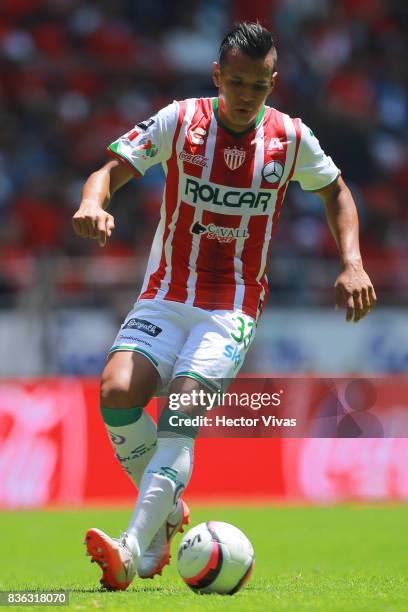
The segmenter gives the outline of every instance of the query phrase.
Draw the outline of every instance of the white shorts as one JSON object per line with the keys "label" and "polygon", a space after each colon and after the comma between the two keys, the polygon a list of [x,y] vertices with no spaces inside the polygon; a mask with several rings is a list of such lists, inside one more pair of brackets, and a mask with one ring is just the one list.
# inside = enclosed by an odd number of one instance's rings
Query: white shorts
{"label": "white shorts", "polygon": [[161,378],[162,387],[166,387],[173,378],[181,376],[188,376],[199,380],[210,388],[219,389],[220,385],[219,379],[231,379],[236,375],[243,362],[246,352],[255,334],[255,322],[253,318],[239,311],[215,310],[209,311],[182,303],[154,299],[137,301],[127,316],[109,352],[124,350],[137,352],[145,356],[156,367]]}

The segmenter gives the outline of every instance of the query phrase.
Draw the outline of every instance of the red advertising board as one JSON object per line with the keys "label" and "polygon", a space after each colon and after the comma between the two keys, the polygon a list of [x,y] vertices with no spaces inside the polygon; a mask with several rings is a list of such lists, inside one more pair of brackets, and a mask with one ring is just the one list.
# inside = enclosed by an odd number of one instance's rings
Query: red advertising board
{"label": "red advertising board", "polygon": [[[198,438],[196,444],[194,473],[188,488],[188,498],[210,503],[214,501],[256,503],[275,500],[286,502],[334,502],[350,499],[402,500],[408,498],[408,446],[406,437],[398,437],[408,421],[408,411],[401,397],[408,397],[408,382],[406,378],[394,377],[390,386],[390,378],[376,382],[377,397],[387,397],[387,406],[380,404],[372,419],[377,414],[387,437],[356,439],[344,437],[316,437],[316,421],[311,425],[310,436],[301,438],[288,437],[232,438],[228,437]],[[0,508],[66,505],[133,503],[137,493],[116,459],[99,412],[99,382],[95,379],[57,378],[28,381],[10,380],[0,382]],[[343,419],[350,415],[346,412],[336,417],[341,430]],[[157,410],[152,401],[148,408],[153,415]],[[320,417],[333,419],[333,415],[324,413]]]}

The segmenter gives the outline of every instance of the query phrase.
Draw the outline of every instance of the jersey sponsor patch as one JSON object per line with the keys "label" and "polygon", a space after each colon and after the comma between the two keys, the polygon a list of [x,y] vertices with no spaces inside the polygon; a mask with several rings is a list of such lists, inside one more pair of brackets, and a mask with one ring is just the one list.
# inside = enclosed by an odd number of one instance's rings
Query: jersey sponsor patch
{"label": "jersey sponsor patch", "polygon": [[284,171],[284,167],[282,163],[276,160],[272,160],[266,164],[263,168],[262,173],[263,178],[270,184],[275,184],[279,182],[282,177]]}
{"label": "jersey sponsor patch", "polygon": [[235,147],[229,147],[224,150],[224,160],[226,164],[230,170],[235,170],[239,168],[245,162],[246,153],[244,149]]}
{"label": "jersey sponsor patch", "polygon": [[198,154],[194,154],[184,150],[180,152],[179,157],[180,160],[188,162],[201,167],[207,167],[207,158],[202,155]]}
{"label": "jersey sponsor patch", "polygon": [[153,337],[157,336],[162,332],[162,328],[146,320],[135,318],[130,318],[122,327],[122,329],[134,329],[145,333]]}
{"label": "jersey sponsor patch", "polygon": [[186,178],[184,193],[186,200],[195,204],[225,206],[225,207],[240,208],[244,206],[257,209],[259,207],[264,212],[266,211],[268,204],[272,197],[270,192],[266,191],[251,191],[239,189],[233,190],[222,187],[214,187],[209,183],[202,183],[191,178]]}
{"label": "jersey sponsor patch", "polygon": [[268,153],[275,150],[280,150],[280,151],[284,149],[284,147],[282,143],[278,137],[274,137],[272,138],[271,138],[267,149]]}
{"label": "jersey sponsor patch", "polygon": [[139,145],[134,148],[135,152],[143,157],[152,157],[156,156],[159,150],[158,146],[150,139],[146,138],[140,139]]}
{"label": "jersey sponsor patch", "polygon": [[239,238],[246,238],[250,236],[247,228],[237,228],[217,226],[216,224],[212,223],[205,225],[197,221],[191,228],[191,233],[198,235],[204,234],[208,239],[215,239],[222,243],[229,243]]}
{"label": "jersey sponsor patch", "polygon": [[128,136],[128,140],[132,142],[134,140],[139,136],[140,136],[140,132],[137,130],[133,130]]}
{"label": "jersey sponsor patch", "polygon": [[149,127],[155,123],[155,120],[152,118],[148,118],[150,119],[140,122],[135,126],[144,131],[147,131]]}
{"label": "jersey sponsor patch", "polygon": [[197,144],[195,145],[200,145],[204,144],[204,137],[205,137],[207,133],[205,129],[198,127],[197,127],[190,130],[190,135],[192,143]]}

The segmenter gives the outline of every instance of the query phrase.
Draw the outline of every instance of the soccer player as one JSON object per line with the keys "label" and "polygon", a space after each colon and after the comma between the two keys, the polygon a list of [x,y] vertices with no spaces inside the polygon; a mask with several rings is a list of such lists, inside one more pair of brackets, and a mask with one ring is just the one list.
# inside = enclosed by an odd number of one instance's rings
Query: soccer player
{"label": "soccer player", "polygon": [[221,43],[219,61],[213,65],[213,78],[219,97],[175,101],[147,120],[140,122],[108,147],[113,159],[89,177],[84,186],[82,203],[73,218],[74,231],[81,237],[97,239],[104,247],[114,228],[114,218],[105,210],[113,194],[134,176],[140,179],[153,164],[162,164],[166,177],[161,213],[141,292],[112,345],[101,383],[101,412],[119,461],[140,492],[126,532],[116,540],[98,529],[89,529],[86,536],[87,551],[103,570],[101,584],[110,589],[126,589],[137,572],[141,578],[154,577],[169,562],[170,542],[188,520],[189,510],[181,497],[192,473],[194,439],[198,431],[186,418],[198,409],[192,400],[175,411],[165,408],[156,425],[143,409],[159,388],[167,387],[173,395],[218,389],[218,380],[231,378],[237,373],[252,339],[268,293],[268,283],[265,272],[274,234],[289,181],[298,181],[303,189],[320,195],[325,207],[330,228],[338,246],[342,270],[335,283],[336,307],[345,306],[347,321],[360,321],[377,301],[372,284],[363,267],[358,240],[358,214],[351,194],[332,159],[323,152],[316,137],[304,123],[265,104],[277,81],[275,46],[270,32],[257,23],[242,23],[233,28]]}

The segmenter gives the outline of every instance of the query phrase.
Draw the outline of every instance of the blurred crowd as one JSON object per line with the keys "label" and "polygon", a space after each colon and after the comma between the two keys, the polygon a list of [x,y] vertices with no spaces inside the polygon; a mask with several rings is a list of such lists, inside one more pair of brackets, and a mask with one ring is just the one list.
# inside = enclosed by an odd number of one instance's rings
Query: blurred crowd
{"label": "blurred crowd", "polygon": [[[407,303],[408,282],[403,259],[407,256],[408,214],[405,195],[408,189],[407,120],[408,45],[406,36],[408,4],[405,0],[213,0],[97,0],[2,0],[0,7],[0,305],[9,305],[20,288],[15,263],[65,255],[72,259],[89,254],[102,257],[135,256],[141,263],[134,280],[139,281],[158,219],[163,178],[160,168],[153,168],[142,181],[133,181],[115,197],[111,210],[116,218],[116,231],[103,253],[95,242],[74,237],[70,219],[80,200],[81,186],[86,176],[106,160],[105,146],[135,124],[174,99],[216,95],[211,78],[211,62],[216,58],[221,38],[235,20],[258,18],[275,33],[278,52],[278,84],[269,104],[302,119],[313,128],[326,152],[332,156],[352,190],[360,212],[362,249],[375,282],[389,304]],[[293,185],[285,203],[272,254],[270,277],[273,299],[279,303],[323,303],[327,293],[304,293],[303,283],[322,269],[307,262],[336,260],[336,248],[326,226],[320,201]],[[303,267],[309,274],[298,274]]]}

